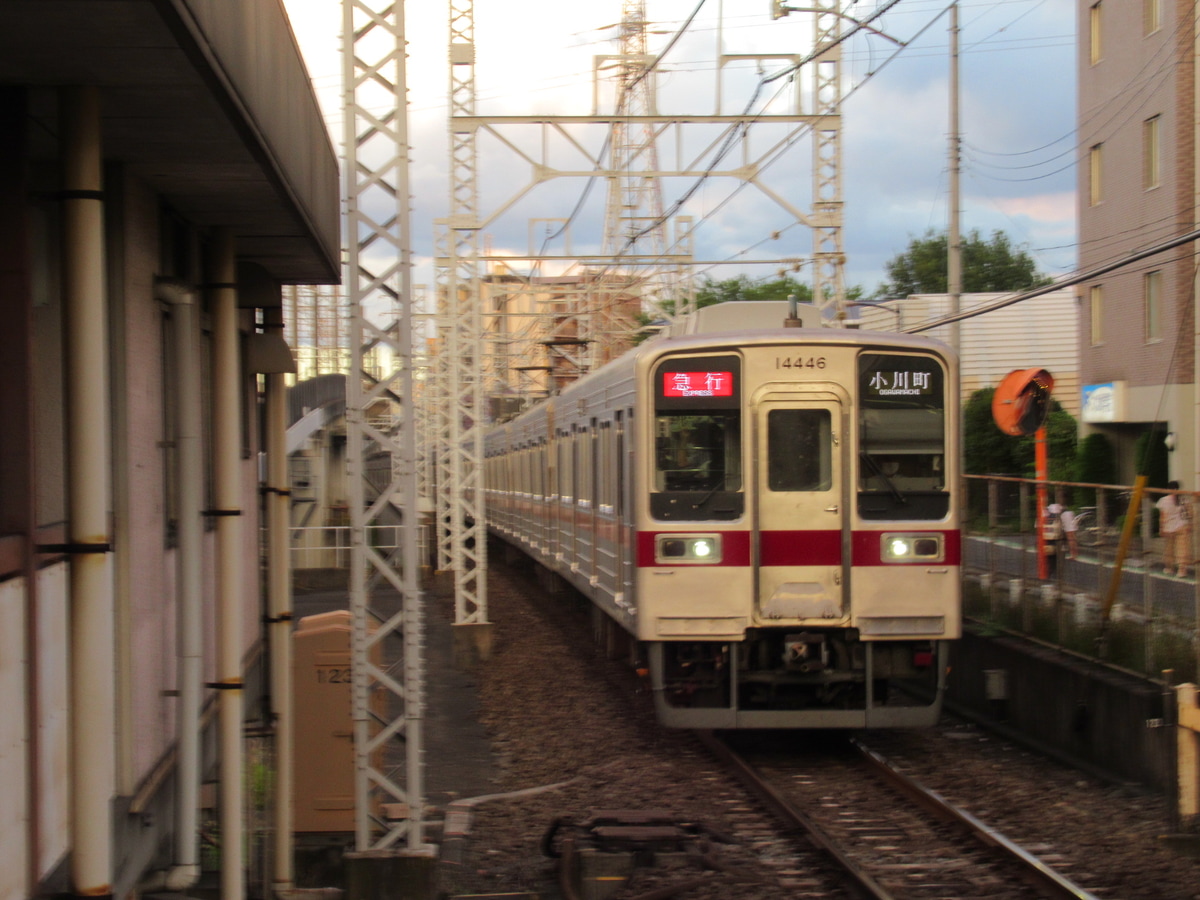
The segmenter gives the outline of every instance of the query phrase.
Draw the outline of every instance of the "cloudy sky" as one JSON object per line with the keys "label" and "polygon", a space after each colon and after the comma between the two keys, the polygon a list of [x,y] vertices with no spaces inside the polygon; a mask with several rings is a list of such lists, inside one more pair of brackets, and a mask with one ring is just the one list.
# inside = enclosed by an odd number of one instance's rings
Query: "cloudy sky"
{"label": "cloudy sky", "polygon": [[[1075,3],[1071,0],[961,0],[962,230],[1004,231],[1052,276],[1075,266]],[[945,230],[948,216],[949,46],[947,0],[899,0],[888,12],[843,44],[843,177],[847,284],[873,290],[885,278],[884,263],[929,229]],[[621,0],[566,3],[561,0],[475,0],[479,114],[588,114],[593,102],[592,73],[595,57],[616,53]],[[769,0],[707,0],[659,64],[659,107],[665,113],[709,113],[717,106],[717,54],[806,54],[812,49],[811,13],[771,19]],[[748,262],[810,254],[812,237],[771,197],[732,178],[664,178],[661,188],[665,207],[687,194],[682,212],[694,217],[695,257],[728,264],[706,270],[714,278],[744,272],[755,278],[773,278],[778,265]],[[430,282],[434,219],[445,216],[448,204],[447,59],[448,24],[446,0],[407,3],[415,280]],[[579,207],[569,231],[575,252],[599,251],[603,233],[604,185],[581,177],[555,179],[533,189],[487,228],[487,245],[493,253],[521,255],[548,230],[541,220],[566,218]],[[284,0],[338,147],[341,143],[340,2]],[[480,212],[488,217],[531,182],[530,166],[495,138],[479,137]],[[720,104],[725,112],[780,110],[782,79],[757,90],[760,78],[780,71],[780,63],[726,65],[721,78]],[[764,186],[786,202],[805,210],[811,203],[812,144],[804,135],[760,174]],[[701,0],[647,0],[651,52],[661,52]],[[698,128],[662,138],[658,151],[664,169],[679,156],[706,168],[720,149],[707,146],[717,132]],[[751,153],[761,153],[787,132],[781,126],[761,124],[751,130]],[[887,4],[886,0],[846,1],[846,12],[861,20]],[[573,132],[579,143],[598,153],[606,135],[599,127]],[[519,146],[537,146],[539,133],[527,126],[506,132]],[[579,164],[561,151],[550,161],[565,169]],[[806,104],[810,81],[807,72],[799,83]],[[740,149],[721,164],[740,160]]]}

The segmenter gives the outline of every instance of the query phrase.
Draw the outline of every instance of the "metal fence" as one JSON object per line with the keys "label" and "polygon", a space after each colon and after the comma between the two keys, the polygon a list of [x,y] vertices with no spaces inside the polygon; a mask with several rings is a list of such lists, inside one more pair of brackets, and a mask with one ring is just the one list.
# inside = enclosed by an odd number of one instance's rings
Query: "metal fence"
{"label": "metal fence", "polygon": [[[1169,669],[1169,681],[1195,681],[1200,667],[1200,586],[1196,578],[1196,528],[1190,528],[1185,543],[1186,576],[1163,572],[1164,540],[1158,533],[1157,500],[1168,491],[1147,489],[1138,510],[1138,519],[1121,565],[1117,566],[1122,530],[1128,515],[1132,486],[1044,482],[1046,503],[1058,502],[1078,516],[1079,528],[1072,543],[1059,542],[1057,553],[1045,553],[1046,566],[1040,565],[1038,531],[1042,519],[1037,505],[1039,481],[995,476],[967,476],[967,505],[964,521],[964,565],[970,577],[965,594],[966,614],[1157,678]],[[1195,510],[1195,495],[1185,494]]]}
{"label": "metal fence", "polygon": [[[318,569],[348,569],[350,565],[350,526],[341,526],[291,527],[291,563],[293,570]],[[401,525],[376,525],[367,527],[367,537],[372,547],[386,556],[392,556],[400,546]],[[431,539],[428,528],[418,528],[417,532],[419,547],[419,559],[428,559]]]}

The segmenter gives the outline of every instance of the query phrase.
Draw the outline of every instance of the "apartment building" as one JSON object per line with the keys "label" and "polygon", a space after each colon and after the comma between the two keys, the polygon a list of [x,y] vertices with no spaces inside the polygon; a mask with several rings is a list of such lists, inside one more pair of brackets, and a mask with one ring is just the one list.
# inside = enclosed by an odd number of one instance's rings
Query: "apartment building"
{"label": "apartment building", "polygon": [[[1083,273],[1101,268],[1161,245],[1196,228],[1195,59],[1196,8],[1183,0],[1079,0],[1078,15],[1079,266]],[[1189,242],[1111,269],[1079,284],[1081,405],[1084,429],[1106,434],[1116,447],[1121,481],[1130,481],[1140,468],[1134,449],[1140,435],[1171,436],[1171,476],[1190,489],[1197,489],[1195,292],[1196,248]]]}

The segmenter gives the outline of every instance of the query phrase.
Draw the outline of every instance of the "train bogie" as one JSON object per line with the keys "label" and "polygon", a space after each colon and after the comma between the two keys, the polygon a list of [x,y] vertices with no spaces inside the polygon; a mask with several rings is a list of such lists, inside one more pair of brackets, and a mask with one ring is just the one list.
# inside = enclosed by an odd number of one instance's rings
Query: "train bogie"
{"label": "train bogie", "polygon": [[[659,338],[595,373],[525,415],[491,430],[486,471],[490,528],[574,585],[643,647],[661,721],[683,728],[862,727],[932,724],[939,714],[948,645],[961,631],[956,362],[945,346],[921,338],[820,329],[763,328]],[[916,701],[895,688],[915,688]]]}

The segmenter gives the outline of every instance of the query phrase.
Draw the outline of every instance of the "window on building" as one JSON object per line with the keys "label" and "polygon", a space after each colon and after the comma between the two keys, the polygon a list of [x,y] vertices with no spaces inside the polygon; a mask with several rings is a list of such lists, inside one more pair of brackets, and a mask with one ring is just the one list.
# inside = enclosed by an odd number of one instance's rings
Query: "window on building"
{"label": "window on building", "polygon": [[1151,35],[1159,29],[1161,24],[1160,17],[1160,4],[1161,0],[1143,0],[1143,9],[1144,35]]}
{"label": "window on building", "polygon": [[1091,6],[1089,11],[1090,63],[1094,65],[1100,61],[1102,57],[1101,26],[1101,3],[1097,2]]}
{"label": "window on building", "polygon": [[1101,285],[1094,285],[1089,288],[1089,300],[1091,335],[1091,344],[1095,346],[1104,343],[1103,314],[1103,294]]}
{"label": "window on building", "polygon": [[1096,144],[1089,150],[1089,205],[1096,206],[1102,201],[1102,158],[1103,144]]}
{"label": "window on building", "polygon": [[1144,274],[1145,322],[1146,341],[1161,340],[1161,298],[1162,294],[1161,281],[1161,271],[1157,270]]}
{"label": "window on building", "polygon": [[1143,123],[1144,188],[1148,190],[1159,187],[1161,169],[1160,164],[1160,116],[1154,116]]}

